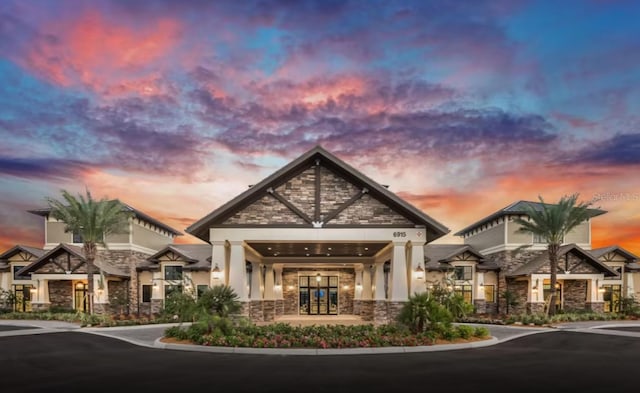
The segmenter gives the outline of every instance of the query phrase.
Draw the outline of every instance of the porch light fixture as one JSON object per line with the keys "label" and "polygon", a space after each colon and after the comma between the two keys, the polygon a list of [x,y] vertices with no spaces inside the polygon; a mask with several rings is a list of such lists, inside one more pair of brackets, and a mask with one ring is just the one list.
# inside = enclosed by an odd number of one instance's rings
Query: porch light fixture
{"label": "porch light fixture", "polygon": [[420,263],[419,263],[415,270],[415,273],[416,279],[421,280],[425,279],[424,278],[424,270],[421,265]]}
{"label": "porch light fixture", "polygon": [[35,294],[37,291],[38,290],[34,287],[32,287],[31,289],[30,287],[30,292],[31,294]]}
{"label": "porch light fixture", "polygon": [[533,286],[535,287],[532,287],[532,292],[533,294],[537,294],[538,293],[538,289],[537,286]]}
{"label": "porch light fixture", "polygon": [[213,278],[214,280],[218,280],[221,279],[221,274],[220,267],[219,269],[217,262],[212,270]]}
{"label": "porch light fixture", "polygon": [[317,273],[316,278],[316,282],[320,282],[321,281],[321,277],[320,273]]}
{"label": "porch light fixture", "polygon": [[598,289],[599,294],[600,293],[604,293],[605,292],[605,288],[602,286],[601,285]]}
{"label": "porch light fixture", "polygon": [[157,281],[154,280],[153,282],[153,286],[154,288],[158,288],[159,285]]}
{"label": "porch light fixture", "polygon": [[356,289],[362,289],[362,284],[359,282],[357,282],[356,285]]}

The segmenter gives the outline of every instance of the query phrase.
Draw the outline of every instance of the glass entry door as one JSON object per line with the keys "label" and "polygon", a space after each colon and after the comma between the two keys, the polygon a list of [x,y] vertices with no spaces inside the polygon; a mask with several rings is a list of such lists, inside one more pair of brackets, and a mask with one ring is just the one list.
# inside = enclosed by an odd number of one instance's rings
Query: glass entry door
{"label": "glass entry door", "polygon": [[87,294],[88,284],[79,282],[74,285],[74,305],[76,311],[80,311],[87,312]]}
{"label": "glass entry door", "polygon": [[299,281],[299,286],[300,314],[315,315],[337,315],[338,311],[338,276],[317,276],[300,276]]}

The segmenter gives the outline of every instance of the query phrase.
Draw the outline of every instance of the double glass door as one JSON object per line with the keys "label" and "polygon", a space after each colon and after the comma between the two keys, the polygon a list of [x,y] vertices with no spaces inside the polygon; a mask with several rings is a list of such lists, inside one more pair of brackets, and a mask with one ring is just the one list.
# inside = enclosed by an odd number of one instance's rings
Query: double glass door
{"label": "double glass door", "polygon": [[338,276],[299,276],[299,285],[300,315],[337,315],[338,311]]}

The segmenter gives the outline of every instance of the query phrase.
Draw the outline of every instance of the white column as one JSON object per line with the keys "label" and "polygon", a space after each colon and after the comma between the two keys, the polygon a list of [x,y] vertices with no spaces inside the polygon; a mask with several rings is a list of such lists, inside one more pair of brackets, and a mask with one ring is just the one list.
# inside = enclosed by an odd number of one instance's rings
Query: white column
{"label": "white column", "polygon": [[354,270],[355,270],[355,281],[354,296],[354,300],[361,300],[362,298],[362,283],[363,267],[361,266],[356,266]]}
{"label": "white column", "polygon": [[475,295],[474,299],[477,300],[485,300],[484,281],[484,272],[477,272],[476,270],[476,276],[475,287],[476,287],[475,291]]}
{"label": "white column", "polygon": [[626,295],[627,297],[634,296],[635,294],[634,282],[634,278],[633,273],[625,273],[626,281]]}
{"label": "white column", "polygon": [[162,271],[157,271],[159,272],[153,272],[152,275],[152,300],[155,299],[163,299],[164,295],[164,282],[162,279]]}
{"label": "white column", "polygon": [[590,302],[602,302],[602,295],[599,291],[599,287],[603,285],[604,281],[604,275],[600,275],[602,276],[595,280],[590,280]]}
{"label": "white column", "polygon": [[0,273],[0,289],[7,290],[12,290],[10,283],[10,278],[13,273],[11,270],[10,272],[4,273]]}
{"label": "white column", "polygon": [[384,286],[384,261],[380,261],[375,264],[375,271],[374,276],[375,274],[374,280],[375,284],[373,298],[375,300],[386,300]]}
{"label": "white column", "polygon": [[108,284],[106,277],[103,277],[103,288],[99,290],[100,274],[98,273],[94,275],[94,295],[95,303],[104,304],[109,303]]}
{"label": "white column", "polygon": [[275,289],[275,295],[276,299],[283,299],[283,277],[282,279],[283,266],[279,265],[274,265],[274,269],[276,278],[276,284],[278,285]]}
{"label": "white column", "polygon": [[248,300],[247,291],[245,251],[242,241],[232,241],[230,244],[230,251],[229,262],[226,270],[228,270],[228,284],[235,292],[238,296],[240,302],[245,302]]}
{"label": "white column", "polygon": [[[226,267],[228,263],[226,243],[225,241],[212,241],[212,256],[211,267],[212,271],[210,279],[211,281],[211,286],[226,284],[228,283],[228,276],[227,278],[228,271]],[[217,266],[220,271],[220,278],[216,279],[213,274],[213,270]]]}
{"label": "white column", "polygon": [[406,242],[394,242],[391,263],[391,270],[390,301],[408,301],[407,267],[406,248]]}
{"label": "white column", "polygon": [[[410,276],[410,284],[411,282],[409,293],[410,296],[416,293],[421,293],[426,291],[426,271],[424,263],[424,242],[415,242],[411,241],[411,256],[409,278]],[[418,279],[415,272],[419,265],[423,270],[422,279]]]}
{"label": "white column", "polygon": [[264,288],[264,300],[275,300],[275,296],[274,285],[275,285],[273,264],[266,264]]}
{"label": "white column", "polygon": [[361,300],[372,300],[372,286],[371,271],[370,264],[364,264],[362,275],[362,289]]}
{"label": "white column", "polygon": [[262,300],[262,282],[261,267],[259,262],[251,262],[252,267],[251,280],[251,288],[250,297],[252,301]]}

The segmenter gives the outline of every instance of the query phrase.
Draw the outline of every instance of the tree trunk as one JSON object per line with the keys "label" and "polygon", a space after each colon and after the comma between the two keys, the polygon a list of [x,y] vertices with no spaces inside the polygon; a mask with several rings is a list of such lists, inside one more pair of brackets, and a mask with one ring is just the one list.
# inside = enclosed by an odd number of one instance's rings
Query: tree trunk
{"label": "tree trunk", "polygon": [[555,244],[549,244],[548,248],[550,267],[550,300],[548,312],[549,315],[555,315],[556,311],[556,304],[557,292],[556,287],[557,281],[558,259],[558,255],[559,245]]}
{"label": "tree trunk", "polygon": [[84,243],[84,248],[87,268],[88,292],[87,290],[88,305],[87,312],[91,315],[94,311],[94,282],[93,278],[94,270],[94,262],[96,254],[96,245],[91,243]]}

